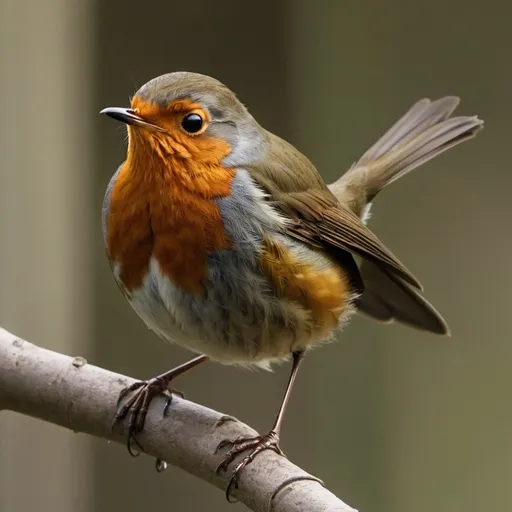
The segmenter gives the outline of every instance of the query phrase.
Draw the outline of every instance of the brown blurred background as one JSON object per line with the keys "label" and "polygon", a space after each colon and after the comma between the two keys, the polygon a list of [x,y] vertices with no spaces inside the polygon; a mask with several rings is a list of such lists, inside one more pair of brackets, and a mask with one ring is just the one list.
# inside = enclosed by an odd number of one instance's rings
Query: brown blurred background
{"label": "brown blurred background", "polygon": [[[509,189],[512,185],[509,145],[512,89],[510,5],[500,0],[481,2],[451,0],[378,2],[239,0],[181,2],[158,0],[46,0],[1,0],[0,5],[1,98],[0,136],[0,325],[39,344],[139,378],[147,378],[185,360],[190,354],[160,342],[137,318],[114,284],[103,250],[100,222],[101,202],[106,185],[125,152],[124,129],[97,114],[102,107],[127,105],[129,95],[150,78],[169,71],[188,70],[211,74],[233,88],[262,125],[292,141],[315,162],[327,180],[333,180],[417,99],[455,93],[463,98],[460,113],[481,115],[487,127],[476,139],[444,155],[387,189],[376,201],[370,226],[424,283],[427,296],[447,317],[454,335],[449,341],[396,325],[386,326],[358,317],[341,336],[341,342],[315,351],[308,357],[296,387],[284,427],[283,449],[293,461],[323,479],[328,487],[362,512],[404,512],[508,510],[512,507],[512,371],[511,313],[512,285]],[[165,474],[155,474],[150,458],[131,459],[123,448],[26,418],[4,413],[0,417],[0,512],[90,512],[158,510],[242,510],[242,505],[228,506],[221,492],[171,466]],[[285,365],[271,374],[230,369],[211,364],[184,376],[179,385],[191,399],[233,415],[263,431],[271,425],[289,370]]]}

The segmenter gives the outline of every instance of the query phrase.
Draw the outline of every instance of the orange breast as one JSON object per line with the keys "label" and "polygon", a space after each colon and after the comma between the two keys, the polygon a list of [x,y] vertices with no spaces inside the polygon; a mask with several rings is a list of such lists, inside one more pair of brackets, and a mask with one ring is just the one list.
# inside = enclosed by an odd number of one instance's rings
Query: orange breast
{"label": "orange breast", "polygon": [[351,292],[348,279],[343,270],[334,263],[326,268],[321,268],[312,262],[299,261],[284,244],[274,239],[266,238],[263,244],[263,250],[260,263],[263,270],[274,285],[277,295],[299,303],[310,313],[317,335],[327,335],[337,327],[339,319],[351,297]]}
{"label": "orange breast", "polygon": [[[219,158],[230,151],[225,143],[205,140],[211,146],[218,144],[215,160],[190,157],[190,152],[197,153],[197,148],[186,148],[186,141],[175,141],[169,137],[163,138],[160,134],[142,135],[130,128],[130,145],[127,159],[112,190],[109,216],[107,223],[107,248],[110,259],[120,265],[120,278],[128,292],[140,286],[148,271],[151,255],[157,260],[163,273],[176,285],[185,291],[195,294],[202,294],[206,268],[206,257],[214,251],[231,247],[231,243],[225,234],[219,209],[213,199],[231,194],[231,182],[234,176],[234,170],[222,168]],[[178,148],[188,151],[189,157],[185,159]],[[212,151],[201,154],[213,155]]]}

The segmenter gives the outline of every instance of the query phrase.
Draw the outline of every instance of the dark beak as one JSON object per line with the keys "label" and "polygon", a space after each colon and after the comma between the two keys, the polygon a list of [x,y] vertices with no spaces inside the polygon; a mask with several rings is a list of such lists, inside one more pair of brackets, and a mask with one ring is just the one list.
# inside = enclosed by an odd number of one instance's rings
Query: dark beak
{"label": "dark beak", "polygon": [[136,114],[133,110],[125,108],[113,107],[109,107],[102,110],[99,114],[104,114],[116,120],[124,123],[129,125],[136,126],[153,129],[159,131],[165,131],[164,129],[157,126],[153,124],[147,122],[142,118]]}

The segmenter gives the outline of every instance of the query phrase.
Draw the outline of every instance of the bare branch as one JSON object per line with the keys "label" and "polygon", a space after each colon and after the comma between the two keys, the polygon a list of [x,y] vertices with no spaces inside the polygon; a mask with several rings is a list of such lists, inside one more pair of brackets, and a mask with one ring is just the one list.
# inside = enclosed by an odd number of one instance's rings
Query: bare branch
{"label": "bare branch", "polygon": [[[110,427],[119,391],[135,380],[91,365],[81,358],[74,358],[38,347],[0,328],[0,410],[10,410],[41,419],[74,430],[125,444],[124,433],[112,433]],[[216,475],[215,470],[223,455],[214,451],[222,439],[256,434],[251,428],[237,421],[218,422],[223,417],[221,413],[177,397],[172,403],[169,417],[164,419],[161,414],[163,399],[152,407],[147,417],[145,432],[138,438],[147,453],[166,461],[222,489],[226,488],[230,473]],[[244,470],[240,480],[240,488],[233,494],[253,511],[289,512],[293,511],[324,512],[356,512],[326,489],[316,479],[274,452],[269,451],[262,454]]]}

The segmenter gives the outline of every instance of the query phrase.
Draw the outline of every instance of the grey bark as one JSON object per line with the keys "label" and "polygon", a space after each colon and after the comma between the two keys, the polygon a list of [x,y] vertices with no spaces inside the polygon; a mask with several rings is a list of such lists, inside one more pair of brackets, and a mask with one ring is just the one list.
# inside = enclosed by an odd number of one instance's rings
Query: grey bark
{"label": "grey bark", "polygon": [[[122,443],[126,442],[125,432],[111,432],[111,424],[119,392],[135,380],[89,364],[81,357],[71,357],[36,346],[0,328],[0,410],[12,410],[80,432]],[[180,398],[173,400],[168,418],[162,418],[163,398],[156,398],[148,414],[145,430],[137,439],[148,454],[166,461],[222,489],[226,488],[231,473],[216,474],[216,468],[223,458],[223,452],[215,454],[217,445],[224,439],[234,439],[239,436],[255,435],[255,431],[239,421],[219,421],[224,415],[218,412]],[[294,511],[323,512],[357,512],[323,487],[319,480],[272,451],[261,453],[243,472],[238,489],[232,494],[253,511],[290,512]]]}

